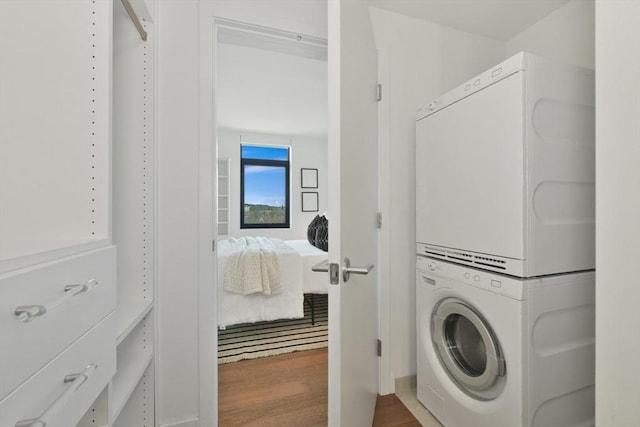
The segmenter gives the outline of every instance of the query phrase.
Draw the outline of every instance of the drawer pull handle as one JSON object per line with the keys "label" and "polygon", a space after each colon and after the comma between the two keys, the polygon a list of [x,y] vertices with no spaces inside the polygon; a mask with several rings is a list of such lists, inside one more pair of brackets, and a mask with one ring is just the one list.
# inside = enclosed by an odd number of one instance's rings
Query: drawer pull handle
{"label": "drawer pull handle", "polygon": [[38,305],[27,305],[16,307],[14,313],[20,321],[27,323],[42,315],[64,303],[69,299],[73,297],[87,292],[98,285],[98,280],[92,279],[84,284],[74,284],[65,286],[63,295],[44,304]]}
{"label": "drawer pull handle", "polygon": [[45,411],[42,415],[37,418],[19,421],[15,425],[15,427],[47,427],[47,420],[69,404],[69,401],[74,393],[75,393],[99,366],[93,363],[86,366],[86,367],[82,372],[73,374],[66,375],[64,378],[64,383],[69,384],[64,391]]}

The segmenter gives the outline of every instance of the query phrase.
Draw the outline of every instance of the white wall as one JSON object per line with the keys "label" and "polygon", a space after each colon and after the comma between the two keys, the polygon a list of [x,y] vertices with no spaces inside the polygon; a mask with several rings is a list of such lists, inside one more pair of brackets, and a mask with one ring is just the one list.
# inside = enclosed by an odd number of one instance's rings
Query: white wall
{"label": "white wall", "polygon": [[595,13],[594,0],[572,0],[565,5],[516,36],[507,42],[506,51],[507,57],[523,50],[543,56],[549,59],[555,60],[592,69],[595,69],[595,52],[594,48],[595,26]]}
{"label": "white wall", "polygon": [[[327,141],[301,136],[273,135],[259,135],[238,131],[219,129],[218,136],[218,158],[231,158],[230,188],[231,186],[229,236],[236,237],[250,235],[259,235],[269,237],[275,237],[285,240],[295,240],[306,239],[307,226],[316,215],[325,213],[327,209]],[[241,137],[258,144],[263,141],[272,145],[278,142],[291,147],[291,162],[290,167],[291,181],[290,185],[291,225],[289,229],[240,229],[240,141]],[[318,189],[301,188],[301,168],[307,168],[318,169]],[[302,212],[301,194],[303,192],[317,192],[319,199],[319,212]]]}
{"label": "white wall", "polygon": [[[192,0],[163,0],[158,3],[158,25],[157,142],[158,146],[157,217],[157,266],[158,352],[156,358],[158,369],[156,403],[159,409],[157,424],[163,426],[185,422],[192,425],[196,419],[203,426],[215,425],[213,410],[217,405],[214,344],[214,315],[215,294],[212,290],[211,215],[211,183],[214,178],[213,121],[213,25],[215,16],[326,38],[326,3],[318,0],[293,1],[227,0],[218,1]],[[199,274],[199,264],[205,267]]]}
{"label": "white wall", "polygon": [[383,218],[383,227],[390,227],[389,258],[389,273],[388,294],[380,297],[389,299],[390,316],[388,328],[390,342],[384,344],[383,350],[388,349],[391,353],[390,367],[392,379],[416,374],[415,315],[415,167],[414,155],[415,119],[417,108],[503,59],[505,43],[376,8],[371,8],[371,16],[378,50],[387,50],[389,82],[383,82],[387,87],[389,107],[384,108],[391,113],[388,119],[389,158],[381,160],[388,162],[388,175],[382,178],[388,181],[383,185],[391,189],[390,194],[383,194]]}
{"label": "white wall", "polygon": [[[326,139],[327,129],[327,60],[313,59],[293,53],[277,52],[271,49],[226,43],[216,44],[216,100],[218,107],[217,115],[218,127],[268,134],[307,135]],[[243,42],[251,45],[251,36]]]}
{"label": "white wall", "polygon": [[158,424],[162,425],[198,417],[198,311],[198,120],[198,28],[197,24],[198,4],[196,0],[158,1],[158,33],[157,144],[157,306],[157,386]]}
{"label": "white wall", "polygon": [[597,217],[596,236],[596,425],[604,427],[623,427],[640,425],[638,406],[640,402],[640,377],[638,369],[638,358],[640,354],[640,341],[636,332],[640,321],[638,303],[640,296],[636,269],[640,243],[640,199],[637,192],[640,187],[640,144],[638,140],[640,133],[640,87],[638,83],[640,63],[640,1],[610,1],[596,2],[596,158],[596,213]]}

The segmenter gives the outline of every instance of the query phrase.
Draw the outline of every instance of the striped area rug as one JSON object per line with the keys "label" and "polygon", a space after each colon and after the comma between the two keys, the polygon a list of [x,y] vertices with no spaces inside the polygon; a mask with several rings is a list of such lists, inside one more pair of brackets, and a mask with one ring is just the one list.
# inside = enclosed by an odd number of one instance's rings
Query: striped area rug
{"label": "striped area rug", "polygon": [[318,295],[313,295],[315,310],[315,325],[312,325],[311,310],[306,301],[304,308],[305,317],[301,319],[288,319],[230,326],[223,330],[218,330],[218,363],[221,364],[234,362],[245,359],[253,359],[304,350],[328,347],[328,306],[327,295]]}

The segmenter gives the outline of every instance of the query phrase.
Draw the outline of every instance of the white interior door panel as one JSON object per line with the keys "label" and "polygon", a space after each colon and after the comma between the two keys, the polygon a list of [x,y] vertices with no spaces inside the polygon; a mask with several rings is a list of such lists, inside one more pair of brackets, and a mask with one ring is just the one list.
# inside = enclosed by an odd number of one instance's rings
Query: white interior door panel
{"label": "white interior door panel", "polygon": [[[377,240],[376,217],[378,192],[377,185],[377,109],[375,95],[377,79],[377,59],[367,3],[362,0],[329,0],[329,226],[329,261],[344,268],[344,257],[350,258],[353,266],[362,267],[374,263],[377,256]],[[376,348],[377,330],[377,288],[376,271],[374,267],[367,275],[351,275],[347,282],[339,275],[340,285],[331,285],[329,296],[329,426],[371,426],[376,401],[378,376]]]}

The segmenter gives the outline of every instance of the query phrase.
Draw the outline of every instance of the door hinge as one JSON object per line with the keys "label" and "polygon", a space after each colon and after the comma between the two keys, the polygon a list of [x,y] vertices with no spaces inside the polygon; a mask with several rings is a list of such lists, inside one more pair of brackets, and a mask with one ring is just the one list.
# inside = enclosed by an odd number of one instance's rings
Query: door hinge
{"label": "door hinge", "polygon": [[212,252],[215,252],[215,245],[216,247],[215,243],[215,240],[212,240]]}
{"label": "door hinge", "polygon": [[378,212],[376,215],[376,227],[379,229],[383,228],[382,227],[382,212]]}
{"label": "door hinge", "polygon": [[380,357],[382,356],[382,341],[379,339],[377,339],[377,356]]}
{"label": "door hinge", "polygon": [[378,101],[378,102],[382,100],[382,86],[381,84],[377,84],[376,89],[376,101]]}

